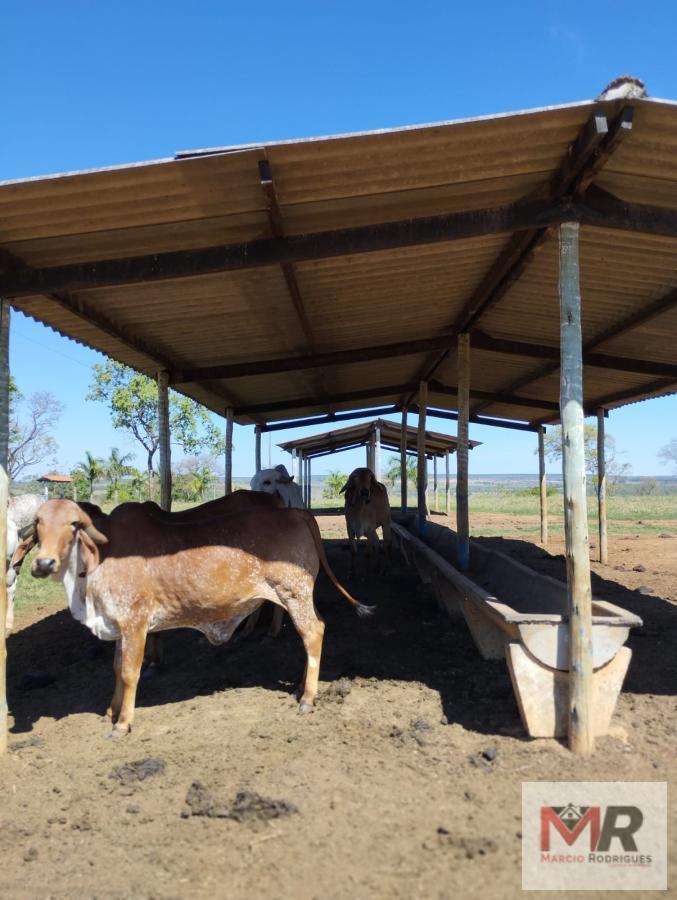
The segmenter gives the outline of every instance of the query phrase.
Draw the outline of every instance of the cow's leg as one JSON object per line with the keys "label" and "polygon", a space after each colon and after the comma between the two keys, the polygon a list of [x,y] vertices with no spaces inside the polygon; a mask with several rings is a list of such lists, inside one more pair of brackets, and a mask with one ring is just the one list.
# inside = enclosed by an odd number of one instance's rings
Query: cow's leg
{"label": "cow's leg", "polygon": [[117,721],[122,703],[123,689],[121,669],[122,665],[121,640],[117,640],[115,647],[114,663],[115,683],[113,696],[109,707],[106,714],[114,723]]}
{"label": "cow's leg", "polygon": [[378,568],[379,552],[379,540],[378,535],[375,529],[372,529],[367,535],[367,573],[369,574]]}
{"label": "cow's leg", "polygon": [[383,539],[382,545],[384,562],[383,571],[386,572],[390,569],[391,557],[392,533],[390,520],[387,520],[382,527]]}
{"label": "cow's leg", "polygon": [[312,580],[309,586],[301,595],[295,594],[287,603],[287,609],[294,625],[303,642],[307,657],[298,712],[304,715],[313,707],[317,693],[324,629],[324,623],[317,615],[313,602]]}
{"label": "cow's leg", "polygon": [[134,717],[136,693],[142,665],[146,636],[146,625],[136,626],[122,630],[122,636],[120,642],[120,677],[122,685],[122,700],[118,716],[111,735],[113,737],[123,736],[130,732]]}
{"label": "cow's leg", "polygon": [[147,637],[144,661],[147,665],[146,673],[156,673],[162,668],[164,661],[164,643],[162,634],[149,634]]}
{"label": "cow's leg", "polygon": [[241,633],[241,637],[249,637],[255,629],[261,614],[261,605],[257,609],[250,614]]}
{"label": "cow's leg", "polygon": [[351,578],[356,575],[357,551],[357,544],[356,535],[350,524],[347,522],[346,524],[349,542],[350,553],[351,555],[351,560],[349,576]]}
{"label": "cow's leg", "polygon": [[281,630],[284,616],[284,609],[276,604],[274,604],[273,615],[270,627],[268,633],[269,637],[278,637]]}

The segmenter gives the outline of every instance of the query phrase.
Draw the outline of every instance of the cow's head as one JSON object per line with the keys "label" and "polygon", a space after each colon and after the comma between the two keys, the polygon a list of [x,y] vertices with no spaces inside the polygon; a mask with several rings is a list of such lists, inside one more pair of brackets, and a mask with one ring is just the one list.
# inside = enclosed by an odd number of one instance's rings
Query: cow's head
{"label": "cow's head", "polygon": [[347,505],[353,506],[359,503],[370,503],[374,489],[378,483],[373,473],[367,468],[358,468],[353,471],[346,482],[341,489],[339,493],[345,493]]}
{"label": "cow's head", "polygon": [[91,572],[98,566],[100,559],[98,546],[108,543],[108,538],[94,526],[92,519],[88,513],[72,500],[47,500],[38,510],[34,525],[29,527],[15,556],[21,551],[25,555],[33,545],[38,544],[38,551],[31,568],[31,574],[35,577],[44,577],[60,574],[74,546],[78,544],[87,573]]}

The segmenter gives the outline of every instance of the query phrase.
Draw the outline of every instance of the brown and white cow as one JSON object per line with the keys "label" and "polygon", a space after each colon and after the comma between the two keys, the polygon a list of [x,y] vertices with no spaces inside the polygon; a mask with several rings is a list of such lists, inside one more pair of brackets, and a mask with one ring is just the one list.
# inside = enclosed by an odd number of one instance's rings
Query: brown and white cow
{"label": "brown and white cow", "polygon": [[113,737],[130,732],[134,716],[135,698],[147,633],[188,626],[203,632],[212,643],[227,642],[240,622],[267,599],[287,610],[304,644],[307,660],[298,712],[308,712],[316,698],[324,626],[313,605],[313,586],[321,564],[336,587],[363,616],[372,611],[357,601],[339,584],[326,559],[317,523],[308,512],[288,509],[251,510],[236,516],[225,516],[198,523],[165,523],[137,506],[124,505],[113,511],[99,530],[80,506],[70,500],[49,500],[39,509],[33,536],[39,547],[30,572],[36,577],[52,576],[64,584],[72,614],[102,640],[116,640],[114,693],[108,713],[114,723]]}
{"label": "brown and white cow", "polygon": [[379,552],[379,539],[376,529],[381,526],[383,535],[383,569],[389,560],[391,540],[391,515],[387,491],[384,485],[377,481],[375,476],[370,469],[362,467],[354,470],[339,493],[345,493],[345,505],[344,512],[351,553],[351,576],[356,573],[357,541],[363,536],[367,538],[367,568],[369,572],[376,563]]}

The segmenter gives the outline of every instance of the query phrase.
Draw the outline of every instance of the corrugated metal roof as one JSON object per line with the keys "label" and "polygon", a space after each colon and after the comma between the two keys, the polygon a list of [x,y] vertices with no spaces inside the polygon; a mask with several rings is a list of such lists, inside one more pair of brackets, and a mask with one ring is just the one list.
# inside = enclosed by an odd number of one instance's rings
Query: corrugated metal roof
{"label": "corrugated metal roof", "polygon": [[[285,236],[291,236],[505,206],[543,193],[594,113],[604,113],[611,122],[621,106],[589,101],[557,107],[381,131],[186,152],[155,162],[0,183],[0,265],[38,269],[254,241],[274,233],[258,163],[269,163]],[[65,335],[143,371],[182,370],[350,350],[447,335],[512,237],[507,232],[299,262],[292,267],[307,322],[305,334],[290,289],[289,272],[280,265],[15,298],[12,305]],[[676,366],[677,304],[627,331],[599,341],[614,327],[677,288],[677,241],[673,238],[582,225],[581,250],[584,344],[600,353]],[[435,354],[420,352],[380,359],[359,359],[310,369],[179,383],[179,389],[218,412],[233,404],[238,422],[264,422],[406,401]],[[677,105],[668,101],[633,100],[634,125],[595,176],[595,186],[626,201],[677,209]],[[473,325],[491,337],[556,348],[559,338],[557,245],[554,231],[542,244],[522,273]],[[558,396],[557,368],[543,359],[477,348],[472,352],[472,403],[482,414],[536,422],[552,419]],[[591,408],[603,400],[611,407],[643,396],[670,392],[677,382],[665,377],[587,365],[585,372],[585,400]],[[452,349],[433,376],[444,388],[431,387],[431,405],[455,409],[455,355]]]}

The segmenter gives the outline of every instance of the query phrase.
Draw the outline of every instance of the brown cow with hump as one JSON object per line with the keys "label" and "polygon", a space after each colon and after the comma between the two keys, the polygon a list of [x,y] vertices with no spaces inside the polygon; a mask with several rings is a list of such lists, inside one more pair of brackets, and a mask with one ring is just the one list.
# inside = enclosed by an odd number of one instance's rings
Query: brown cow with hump
{"label": "brown cow with hump", "polygon": [[345,518],[351,553],[351,576],[356,572],[357,540],[363,536],[367,538],[367,570],[371,570],[379,551],[379,539],[376,529],[382,526],[383,540],[383,569],[385,569],[389,560],[391,540],[391,514],[387,491],[384,485],[377,481],[375,476],[370,469],[362,467],[353,470],[340,492],[345,494]]}
{"label": "brown cow with hump", "polygon": [[203,632],[213,644],[227,642],[241,621],[268,599],[286,609],[304,644],[307,660],[298,712],[308,712],[316,698],[324,626],[313,605],[313,586],[321,564],[332,582],[362,616],[372,611],[357,601],[339,584],[326,559],[317,523],[309,513],[294,509],[253,510],[198,522],[166,522],[135,504],[122,504],[97,528],[91,518],[78,504],[68,500],[49,500],[38,511],[34,539],[40,545],[31,570],[35,577],[51,576],[63,582],[73,616],[87,626],[99,638],[116,641],[114,693],[108,713],[114,723],[113,737],[131,731],[146,634],[179,627],[193,627]]}

